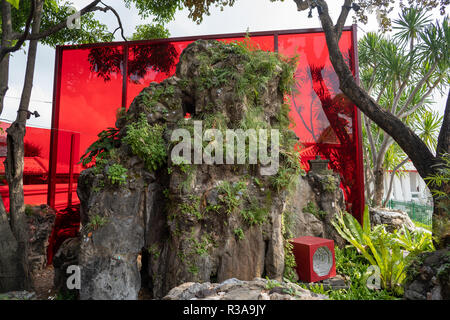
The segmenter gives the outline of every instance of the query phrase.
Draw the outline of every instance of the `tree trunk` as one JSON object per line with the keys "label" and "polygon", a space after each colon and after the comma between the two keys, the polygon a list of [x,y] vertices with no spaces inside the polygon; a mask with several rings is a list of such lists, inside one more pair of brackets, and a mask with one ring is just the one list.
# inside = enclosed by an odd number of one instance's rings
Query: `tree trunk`
{"label": "tree trunk", "polygon": [[358,108],[390,136],[395,140],[411,160],[423,179],[434,173],[435,169],[432,166],[438,162],[434,156],[423,141],[409,128],[398,118],[389,112],[384,110],[357,84],[351,71],[346,63],[338,45],[338,36],[341,36],[337,32],[329,15],[326,1],[322,0],[316,0],[321,9],[319,15],[320,20],[325,33],[326,40],[330,56],[330,60],[339,79],[340,83],[340,88],[347,97],[353,101]]}
{"label": "tree trunk", "polygon": [[[424,179],[437,173],[437,166],[442,165],[442,161],[439,157],[442,153],[449,152],[450,146],[450,119],[449,100],[448,100],[438,141],[437,156],[434,155],[420,138],[397,117],[391,113],[382,109],[357,83],[338,46],[339,39],[341,35],[340,31],[348,15],[347,9],[343,8],[337,24],[335,27],[329,14],[327,2],[324,0],[317,0],[319,16],[325,35],[331,62],[340,82],[340,88],[345,95],[369,118],[373,121],[383,130],[396,141],[412,162],[420,175]],[[433,214],[433,228],[436,236],[448,238],[446,231],[442,235],[440,226],[445,226],[444,230],[448,230],[449,220],[448,213],[449,203],[448,196],[445,201],[440,198],[435,198],[435,210]],[[448,185],[444,185],[442,190],[449,195]],[[443,240],[442,245],[448,245],[448,241]],[[346,1],[347,5],[354,1]]]}
{"label": "tree trunk", "polygon": [[[439,239],[439,247],[449,247],[450,245],[450,185],[447,183],[443,183],[439,190],[448,196],[443,196],[439,197],[435,196],[433,198],[434,203],[433,222],[433,232]],[[449,92],[444,114],[442,127],[438,138],[437,151],[437,157],[450,153],[450,90]]]}
{"label": "tree trunk", "polygon": [[376,207],[381,207],[383,203],[384,189],[384,168],[377,168],[379,169],[375,169],[374,174],[375,178],[374,185],[374,189],[373,206]]}
{"label": "tree trunk", "polygon": [[[1,0],[2,17],[1,36],[1,47],[7,47],[11,45],[10,36],[12,32],[11,15],[11,5],[4,0]],[[2,114],[4,102],[4,98],[8,89],[9,69],[10,56],[8,53],[3,59],[0,63],[0,115]]]}
{"label": "tree trunk", "polygon": [[[10,203],[10,220],[11,230],[18,242],[18,251],[20,254],[25,277],[25,289],[30,289],[32,286],[31,275],[28,266],[28,231],[26,222],[23,186],[24,152],[24,140],[26,124],[33,83],[38,41],[33,39],[29,44],[26,71],[23,89],[17,117],[13,124],[7,130],[7,158],[5,162],[5,172],[9,187]],[[32,31],[33,35],[39,33],[41,21],[43,5],[43,0],[36,0],[36,7],[33,20]]]}

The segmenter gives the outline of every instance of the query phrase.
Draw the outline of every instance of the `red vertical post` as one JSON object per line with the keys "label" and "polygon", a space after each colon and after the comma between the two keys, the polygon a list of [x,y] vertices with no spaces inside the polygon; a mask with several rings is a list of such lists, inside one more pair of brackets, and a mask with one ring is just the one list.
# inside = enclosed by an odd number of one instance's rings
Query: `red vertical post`
{"label": "red vertical post", "polygon": [[[356,148],[356,177],[357,195],[357,199],[356,208],[353,209],[353,213],[361,224],[363,223],[363,216],[365,204],[364,181],[364,168],[363,155],[362,138],[361,117],[361,113],[359,109],[355,106],[355,110],[353,120],[354,143]],[[353,23],[352,28],[353,61],[353,69],[355,78],[358,85],[360,85],[359,71],[358,52],[357,25]]]}
{"label": "red vertical post", "polygon": [[127,94],[128,88],[128,53],[129,49],[128,45],[124,45],[123,48],[124,52],[123,53],[123,77],[122,96],[122,106],[123,108],[127,108],[127,98],[128,92]]}
{"label": "red vertical post", "polygon": [[71,133],[70,153],[69,173],[68,196],[67,205],[70,209],[72,206],[73,180],[74,163],[75,161],[74,157],[75,155],[75,134]]}
{"label": "red vertical post", "polygon": [[62,57],[62,47],[57,46],[55,54],[55,70],[53,90],[53,103],[51,131],[50,149],[49,162],[49,170],[47,204],[54,209],[55,205],[56,181],[57,162],[58,146],[59,113],[60,109],[60,101],[61,79]]}

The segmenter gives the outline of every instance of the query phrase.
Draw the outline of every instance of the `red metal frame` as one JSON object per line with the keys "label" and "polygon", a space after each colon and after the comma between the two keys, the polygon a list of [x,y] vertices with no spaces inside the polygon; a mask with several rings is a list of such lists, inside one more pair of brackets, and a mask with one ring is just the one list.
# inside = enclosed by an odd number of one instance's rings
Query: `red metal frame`
{"label": "red metal frame", "polygon": [[[240,38],[245,37],[247,33],[231,33],[233,34],[211,35],[172,38],[168,39],[119,42],[65,46],[56,47],[53,104],[52,125],[51,143],[49,165],[48,194],[48,204],[53,207],[55,203],[56,179],[58,147],[58,135],[60,114],[61,84],[62,58],[63,52],[69,50],[98,48],[112,46],[117,47],[122,46],[123,50],[123,70],[122,97],[121,101],[122,107],[127,107],[128,83],[128,54],[130,46],[141,45],[148,45],[172,42],[193,41],[200,39],[217,39]],[[356,188],[358,188],[358,197],[357,208],[353,208],[353,213],[361,222],[364,206],[364,188],[363,169],[362,146],[361,121],[360,111],[355,107],[353,119],[353,126],[354,144],[356,151]],[[318,28],[306,29],[284,30],[259,32],[252,32],[249,37],[268,36],[273,36],[274,42],[274,50],[278,52],[278,41],[280,35],[323,33],[323,29]],[[357,44],[357,29],[355,24],[351,27],[345,27],[343,31],[351,31],[354,58],[352,68],[357,81],[359,81],[358,75]],[[72,167],[75,163],[71,162],[70,167],[71,172],[73,172]]]}
{"label": "red metal frame", "polygon": [[[359,193],[359,206],[356,211],[360,213],[356,217],[361,224],[363,223],[364,210],[365,204],[364,179],[364,171],[362,133],[361,119],[362,115],[360,110],[356,107],[356,114],[353,119],[354,119],[354,126],[356,127],[357,137],[356,144],[357,166],[356,168],[358,172],[356,174]],[[357,24],[352,24],[353,50],[354,54],[353,65],[354,74],[357,84],[360,85],[359,68],[358,42],[357,37]]]}

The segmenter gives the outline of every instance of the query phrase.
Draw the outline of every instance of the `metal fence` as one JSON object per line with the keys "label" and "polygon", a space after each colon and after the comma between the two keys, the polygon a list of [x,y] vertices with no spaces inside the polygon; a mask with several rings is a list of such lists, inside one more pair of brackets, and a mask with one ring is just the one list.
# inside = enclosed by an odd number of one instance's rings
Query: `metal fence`
{"label": "metal fence", "polygon": [[411,220],[425,224],[431,226],[432,224],[432,219],[433,207],[431,206],[418,204],[412,201],[410,202],[406,202],[391,200],[389,200],[388,204],[388,208],[401,210],[407,212]]}

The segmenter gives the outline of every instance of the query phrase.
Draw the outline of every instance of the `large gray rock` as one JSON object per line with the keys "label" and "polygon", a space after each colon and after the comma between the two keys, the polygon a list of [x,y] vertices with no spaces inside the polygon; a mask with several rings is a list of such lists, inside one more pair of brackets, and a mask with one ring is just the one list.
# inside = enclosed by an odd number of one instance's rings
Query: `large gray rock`
{"label": "large gray rock", "polygon": [[235,278],[230,278],[221,283],[197,283],[191,282],[183,284],[170,290],[163,300],[255,300],[328,300],[327,296],[314,293],[301,287],[294,283],[279,282],[275,280],[269,280],[260,278],[256,278],[251,281],[242,281]]}
{"label": "large gray rock", "polygon": [[55,210],[46,205],[30,207],[29,205],[26,210],[27,216],[26,220],[28,225],[29,232],[28,253],[28,263],[30,272],[34,274],[47,266],[47,250],[49,243],[49,239],[51,235],[56,217]]}
{"label": "large gray rock", "polygon": [[8,292],[16,290],[21,290],[25,288],[25,274],[21,263],[22,259],[19,248],[19,244],[12,232],[7,218],[6,213],[0,213],[0,293]]}
{"label": "large gray rock", "polygon": [[433,252],[421,253],[411,264],[407,270],[407,276],[404,287],[404,298],[408,300],[450,300],[450,247]]}
{"label": "large gray rock", "polygon": [[414,231],[417,229],[407,213],[400,210],[396,210],[385,208],[370,208],[370,219],[372,225],[379,225],[381,224],[386,225],[386,229],[391,232],[395,230],[400,229],[404,226],[410,231]]}
{"label": "large gray rock", "polygon": [[[185,283],[215,283],[231,278],[247,280],[265,276],[281,281],[285,269],[284,256],[283,217],[291,199],[303,197],[302,188],[307,188],[311,181],[299,176],[294,192],[289,192],[285,186],[276,186],[276,177],[260,175],[261,164],[243,165],[175,165],[170,157],[156,172],[145,166],[146,160],[133,154],[131,147],[123,142],[130,124],[136,124],[143,113],[149,126],[164,125],[163,141],[169,156],[174,146],[170,139],[173,130],[180,127],[192,128],[190,120],[183,120],[184,113],[190,113],[195,120],[203,120],[207,128],[242,128],[243,123],[258,123],[271,128],[278,128],[283,136],[283,145],[289,139],[296,142],[295,134],[288,128],[288,111],[284,106],[283,82],[291,76],[286,74],[286,65],[278,59],[272,67],[266,83],[249,93],[241,94],[253,83],[247,83],[243,88],[239,80],[249,71],[245,67],[248,56],[243,55],[241,50],[215,41],[197,41],[186,48],[181,55],[175,76],[160,83],[152,83],[137,96],[126,113],[115,122],[119,131],[116,147],[103,168],[88,169],[81,173],[77,190],[81,203],[82,236],[79,260],[82,273],[80,299],[136,299],[142,282],[155,298],[162,298],[173,288]],[[311,233],[331,236],[325,224],[305,215],[296,222],[297,235]],[[109,167],[118,163],[127,169],[128,180],[122,185],[112,185],[107,178]],[[323,210],[329,210],[338,201],[335,194],[318,197],[314,188],[309,193],[313,201],[325,199]],[[286,170],[290,169],[287,154],[279,162]],[[305,226],[315,221],[316,229],[310,230]],[[142,268],[135,262],[141,254]],[[302,212],[294,208],[294,216]],[[263,70],[254,75],[259,79]],[[288,180],[282,176],[277,182]],[[284,146],[286,150],[294,146]]]}
{"label": "large gray rock", "polygon": [[[331,171],[326,171],[318,173],[310,171],[305,178],[299,176],[299,181],[293,195],[289,200],[287,210],[292,213],[289,218],[290,222],[287,227],[293,238],[304,236],[311,236],[324,238],[334,240],[336,245],[340,247],[345,246],[345,241],[336,231],[331,222],[335,217],[339,210],[345,210],[344,199],[343,193],[339,186],[340,182],[339,176]],[[323,216],[315,215],[307,210],[309,202],[314,204],[315,210],[323,212]]]}
{"label": "large gray rock", "polygon": [[64,241],[53,258],[54,276],[54,288],[56,292],[63,293],[67,293],[71,291],[67,287],[67,280],[69,276],[67,270],[69,266],[78,266],[79,262],[80,244],[80,238],[69,238]]}

